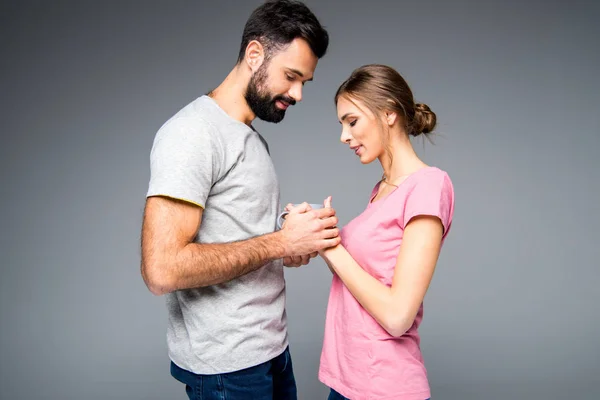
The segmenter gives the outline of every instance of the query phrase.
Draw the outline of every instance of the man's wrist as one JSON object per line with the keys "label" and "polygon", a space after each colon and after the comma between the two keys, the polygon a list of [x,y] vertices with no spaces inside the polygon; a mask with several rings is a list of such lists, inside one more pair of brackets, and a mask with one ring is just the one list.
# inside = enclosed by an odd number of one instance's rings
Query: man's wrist
{"label": "man's wrist", "polygon": [[274,259],[280,259],[290,255],[290,251],[288,247],[287,242],[285,238],[284,234],[281,230],[270,234],[265,237],[269,242],[269,244],[272,249],[272,254]]}

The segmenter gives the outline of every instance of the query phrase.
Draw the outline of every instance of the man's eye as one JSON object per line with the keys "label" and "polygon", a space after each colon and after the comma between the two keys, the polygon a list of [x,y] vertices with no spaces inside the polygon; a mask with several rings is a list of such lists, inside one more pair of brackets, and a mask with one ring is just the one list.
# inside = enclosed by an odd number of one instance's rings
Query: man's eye
{"label": "man's eye", "polygon": [[292,81],[296,80],[295,79],[294,76],[287,74],[286,75],[287,80]]}

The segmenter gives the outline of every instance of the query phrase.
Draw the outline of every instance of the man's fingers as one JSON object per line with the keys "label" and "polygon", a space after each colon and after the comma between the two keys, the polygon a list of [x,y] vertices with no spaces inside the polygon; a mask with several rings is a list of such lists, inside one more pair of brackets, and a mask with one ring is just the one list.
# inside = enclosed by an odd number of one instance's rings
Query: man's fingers
{"label": "man's fingers", "polygon": [[321,220],[321,225],[323,228],[323,229],[327,228],[331,228],[336,226],[338,222],[338,218],[336,216],[332,216]]}
{"label": "man's fingers", "polygon": [[329,229],[325,229],[323,238],[326,239],[330,239],[335,238],[339,236],[339,229],[337,228],[331,228]]}
{"label": "man's fingers", "polygon": [[307,202],[303,202],[297,206],[292,206],[292,207],[289,211],[290,214],[298,214],[306,212],[310,210],[311,209],[308,203]]}
{"label": "man's fingers", "polygon": [[288,256],[284,257],[284,265],[287,267],[299,267],[303,265],[307,265],[310,261],[310,259],[316,257],[318,254],[318,252],[314,252],[312,253],[300,256]]}
{"label": "man's fingers", "polygon": [[300,265],[296,257],[284,257],[284,265],[287,267],[299,267]]}
{"label": "man's fingers", "polygon": [[334,209],[330,207],[325,207],[327,208],[323,208],[315,210],[314,211],[317,218],[322,219],[328,218],[333,216],[336,214],[335,209]]}
{"label": "man's fingers", "polygon": [[336,246],[341,243],[341,239],[338,235],[337,237],[329,239],[324,240],[323,243],[323,248],[328,248]]}
{"label": "man's fingers", "polygon": [[283,262],[283,263],[288,266],[292,266],[298,264],[299,261],[299,257],[295,256],[292,256],[288,257],[284,257]]}

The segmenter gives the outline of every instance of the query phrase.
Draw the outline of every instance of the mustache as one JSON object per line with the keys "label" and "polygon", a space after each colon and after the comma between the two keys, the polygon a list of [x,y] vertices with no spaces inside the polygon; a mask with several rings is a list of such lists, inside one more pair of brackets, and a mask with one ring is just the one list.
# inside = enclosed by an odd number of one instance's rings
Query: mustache
{"label": "mustache", "polygon": [[273,102],[278,101],[276,100],[282,101],[290,105],[295,105],[296,103],[296,102],[293,98],[281,95],[278,95],[273,98]]}

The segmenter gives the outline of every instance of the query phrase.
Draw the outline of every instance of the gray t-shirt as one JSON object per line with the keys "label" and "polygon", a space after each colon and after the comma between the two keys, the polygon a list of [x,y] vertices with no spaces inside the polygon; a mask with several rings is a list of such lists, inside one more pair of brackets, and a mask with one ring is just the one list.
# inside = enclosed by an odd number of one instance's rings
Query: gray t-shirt
{"label": "gray t-shirt", "polygon": [[[204,208],[201,225],[196,239],[197,243],[222,243],[243,240],[273,232],[276,228],[276,219],[279,208],[279,184],[265,140],[250,127],[232,118],[208,96],[202,96],[182,109],[164,124],[156,134],[151,153],[151,174],[147,196],[162,195],[194,203]],[[176,291],[166,295],[169,318],[167,337],[169,356],[173,362],[182,368],[198,374],[210,374],[232,372],[262,363],[282,353],[288,344],[285,305],[285,286],[282,259],[231,281],[208,287]]]}

